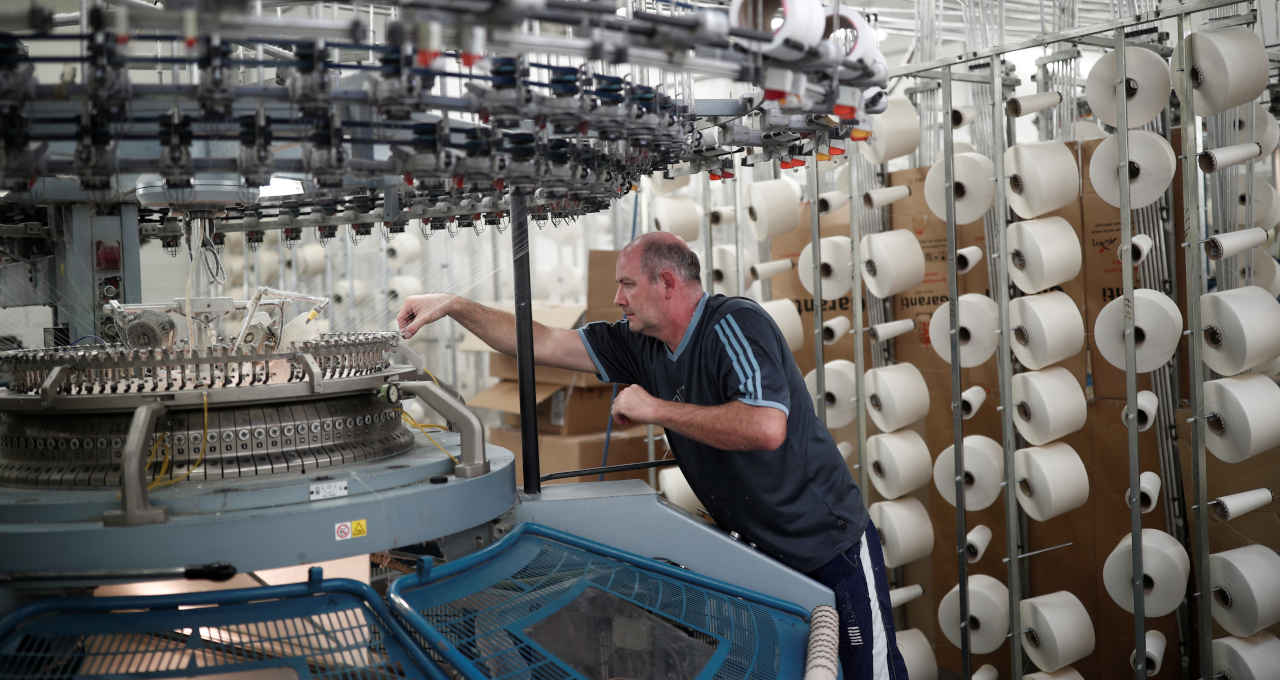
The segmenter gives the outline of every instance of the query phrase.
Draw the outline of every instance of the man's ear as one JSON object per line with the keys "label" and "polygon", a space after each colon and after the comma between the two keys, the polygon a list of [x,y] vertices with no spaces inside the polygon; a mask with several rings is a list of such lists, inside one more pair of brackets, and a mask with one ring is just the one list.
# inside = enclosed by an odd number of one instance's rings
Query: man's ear
{"label": "man's ear", "polygon": [[664,297],[668,299],[674,294],[679,282],[677,280],[673,271],[669,270],[663,270],[660,274],[660,278],[662,282],[664,290]]}

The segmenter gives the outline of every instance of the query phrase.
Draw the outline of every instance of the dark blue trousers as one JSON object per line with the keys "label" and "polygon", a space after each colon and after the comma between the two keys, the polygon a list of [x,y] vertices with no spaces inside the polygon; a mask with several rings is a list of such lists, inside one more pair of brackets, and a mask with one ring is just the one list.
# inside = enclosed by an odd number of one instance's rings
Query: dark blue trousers
{"label": "dark blue trousers", "polygon": [[888,593],[887,579],[878,531],[869,519],[864,534],[859,542],[808,575],[833,590],[841,628],[839,653],[844,680],[909,680],[905,664],[898,649]]}

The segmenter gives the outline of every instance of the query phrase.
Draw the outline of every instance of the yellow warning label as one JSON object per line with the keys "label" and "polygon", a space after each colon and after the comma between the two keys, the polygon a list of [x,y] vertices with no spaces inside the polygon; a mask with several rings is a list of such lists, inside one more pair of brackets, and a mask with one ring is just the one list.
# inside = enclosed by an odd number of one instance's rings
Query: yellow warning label
{"label": "yellow warning label", "polygon": [[352,537],[362,537],[367,535],[367,519],[352,520],[351,527],[351,533]]}

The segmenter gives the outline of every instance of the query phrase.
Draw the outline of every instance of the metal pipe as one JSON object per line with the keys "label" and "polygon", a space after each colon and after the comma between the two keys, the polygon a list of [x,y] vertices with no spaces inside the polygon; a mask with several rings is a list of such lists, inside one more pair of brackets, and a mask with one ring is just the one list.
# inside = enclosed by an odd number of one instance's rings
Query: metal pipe
{"label": "metal pipe", "polygon": [[949,311],[949,329],[951,381],[951,412],[952,416],[957,549],[956,553],[959,594],[962,678],[971,678],[971,649],[969,623],[970,612],[967,576],[965,475],[963,445],[963,424],[961,408],[962,381],[959,342],[959,305],[958,274],[956,261],[957,247],[957,227],[955,211],[954,150],[953,128],[949,123],[952,100],[951,68],[943,68],[942,88],[942,112],[947,119],[941,125],[943,132],[944,175],[946,194],[946,222]]}
{"label": "metal pipe", "polygon": [[140,9],[146,11],[157,13],[161,12],[165,9],[163,3],[158,4],[153,4],[144,0],[107,0],[107,4],[130,9]]}
{"label": "metal pipe", "polygon": [[860,219],[855,213],[854,208],[859,200],[855,170],[856,164],[852,154],[847,154],[848,158],[849,180],[848,189],[850,196],[850,233],[853,264],[852,289],[852,298],[851,302],[854,346],[853,351],[853,359],[857,366],[855,382],[856,426],[855,428],[859,460],[859,484],[864,504],[867,504],[867,487],[870,464],[866,461],[866,441],[867,437],[865,399],[865,386],[864,335],[866,331],[863,312],[863,283],[861,277],[862,256],[860,246],[862,235]]}
{"label": "metal pipe", "polygon": [[517,349],[519,400],[521,420],[521,432],[524,490],[528,494],[539,494],[541,485],[536,410],[533,324],[531,305],[531,286],[528,229],[528,218],[525,193],[514,187],[511,196],[511,224],[515,297],[516,341]]}
{"label": "metal pipe", "polygon": [[740,155],[735,153],[732,160],[732,170],[733,176],[730,182],[734,220],[734,249],[736,256],[736,279],[738,283],[737,295],[746,296],[749,285],[746,280],[746,268],[742,248],[742,219],[743,215],[740,191],[742,185],[739,178],[740,169],[739,165]]}
{"label": "metal pipe", "polygon": [[[1255,202],[1254,189],[1256,158],[1247,161],[1246,193],[1246,214],[1243,228],[1253,227],[1255,214]],[[1245,274],[1245,281],[1236,283],[1248,286],[1254,283],[1251,251],[1247,251],[1243,254],[1232,258],[1223,264],[1227,271],[1233,272],[1243,270]],[[1248,139],[1257,140],[1257,106],[1251,102],[1245,105],[1249,110],[1248,133]],[[1231,210],[1232,204],[1228,202],[1223,210]],[[1238,269],[1236,265],[1237,260],[1243,263]]]}
{"label": "metal pipe", "polygon": [[704,252],[703,264],[706,294],[709,296],[713,294],[715,281],[714,274],[715,265],[714,260],[712,227],[710,221],[711,199],[710,200],[711,186],[709,172],[703,171],[698,174],[701,181],[701,210],[700,227],[703,240]]}
{"label": "metal pipe", "polygon": [[253,47],[257,48],[259,61],[264,55],[279,59],[292,61],[296,59],[297,55],[290,51],[268,43],[240,41],[237,43],[248,47]]}
{"label": "metal pipe", "polygon": [[57,13],[53,15],[52,24],[54,28],[73,26],[79,26],[81,16],[80,12],[67,12],[65,13]]}
{"label": "metal pipe", "polygon": [[[1198,152],[1197,133],[1193,96],[1181,97],[1184,234],[1182,241],[1185,249],[1187,325],[1191,332],[1188,338],[1189,395],[1193,416],[1191,424],[1191,451],[1195,508],[1194,572],[1195,578],[1194,592],[1199,594],[1195,609],[1196,613],[1201,677],[1212,677],[1214,673],[1212,642],[1213,625],[1209,603],[1210,584],[1208,565],[1208,498],[1205,454],[1204,381],[1202,358],[1203,344],[1200,296],[1204,288],[1200,243],[1203,239],[1203,225],[1200,214],[1199,171],[1195,161]],[[1191,59],[1185,15],[1178,15],[1178,27],[1181,73],[1174,76],[1183,78],[1185,93],[1195,92],[1191,72]]]}
{"label": "metal pipe", "polygon": [[[1017,440],[1013,420],[1014,406],[1012,402],[1011,381],[1013,370],[1010,345],[1009,290],[1007,248],[1007,199],[1003,190],[1005,179],[1004,156],[1006,144],[1005,134],[1004,89],[999,68],[989,69],[991,93],[992,149],[991,157],[997,187],[989,237],[995,235],[996,249],[989,249],[989,271],[995,270],[995,283],[991,286],[998,306],[999,331],[997,357],[998,383],[1001,400],[1000,414],[1006,491],[1015,488],[1015,453]],[[1007,577],[1011,631],[1022,631],[1020,604],[1024,590],[1021,576],[1023,563],[1009,559]],[[1023,547],[1020,537],[1020,508],[1015,493],[1006,492],[1004,496],[1006,524],[1006,556],[1021,555]],[[1014,634],[1010,641],[1011,675],[1019,678],[1023,666],[1022,635]]]}
{"label": "metal pipe", "polygon": [[541,481],[549,481],[561,479],[639,470],[653,470],[660,467],[672,466],[677,464],[676,459],[662,459],[631,463],[603,466],[553,473],[541,476]]}
{"label": "metal pipe", "polygon": [[[1145,659],[1145,602],[1143,568],[1141,507],[1137,500],[1141,467],[1138,450],[1136,344],[1133,306],[1134,290],[1132,247],[1132,219],[1129,181],[1120,181],[1119,206],[1121,229],[1121,266],[1124,306],[1125,372],[1125,389],[1126,397],[1125,420],[1127,435],[1131,545],[1131,584],[1133,595],[1133,612],[1135,643],[1134,658]],[[1117,111],[1118,174],[1122,179],[1128,176],[1129,153],[1127,97],[1125,93],[1127,67],[1124,29],[1118,28],[1115,32],[1115,51],[1118,77],[1113,85],[1119,105]],[[1145,680],[1147,670],[1143,664],[1137,664],[1133,671],[1135,680]]]}
{"label": "metal pipe", "polygon": [[[1186,546],[1190,542],[1185,495],[1184,476],[1175,424],[1178,405],[1182,403],[1178,373],[1179,362],[1173,361],[1152,372],[1153,389],[1158,396],[1159,405],[1154,426],[1161,464],[1162,496],[1166,532]],[[1165,190],[1164,207],[1155,209],[1156,250],[1162,257],[1148,257],[1140,267],[1144,286],[1174,292],[1173,277],[1176,271],[1177,241],[1176,216],[1173,212],[1175,190],[1172,184]],[[1190,642],[1195,636],[1188,602],[1183,600],[1176,612],[1179,640],[1177,651],[1180,668],[1190,668]],[[1159,119],[1159,132],[1167,137],[1171,128],[1169,110],[1165,108]]]}
{"label": "metal pipe", "polygon": [[825,376],[823,332],[821,245],[821,233],[818,209],[819,193],[819,171],[817,153],[822,140],[819,134],[815,134],[812,139],[814,144],[809,175],[811,245],[813,313],[813,330],[812,337],[815,361],[815,383],[817,414],[825,426],[827,420],[825,394]]}

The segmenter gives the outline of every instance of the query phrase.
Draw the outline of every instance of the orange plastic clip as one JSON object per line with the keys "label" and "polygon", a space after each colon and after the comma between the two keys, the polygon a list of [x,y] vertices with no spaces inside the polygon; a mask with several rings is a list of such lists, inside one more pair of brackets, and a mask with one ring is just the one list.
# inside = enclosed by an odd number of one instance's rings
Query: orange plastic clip
{"label": "orange plastic clip", "polygon": [[427,68],[441,53],[440,51],[432,51],[421,49],[419,49],[416,54],[416,60],[419,67]]}

